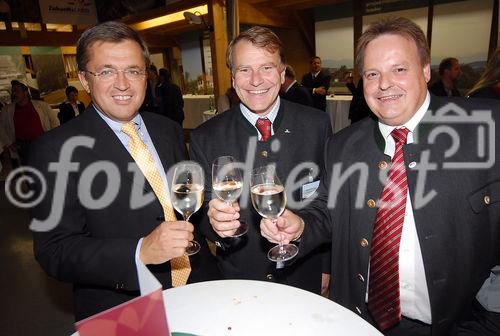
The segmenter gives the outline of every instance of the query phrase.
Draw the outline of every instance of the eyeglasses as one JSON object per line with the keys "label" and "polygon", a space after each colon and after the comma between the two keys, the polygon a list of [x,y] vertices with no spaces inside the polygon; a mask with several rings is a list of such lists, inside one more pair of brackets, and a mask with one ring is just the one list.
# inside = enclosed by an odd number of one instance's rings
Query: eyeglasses
{"label": "eyeglasses", "polygon": [[123,70],[111,68],[106,68],[96,72],[86,70],[84,71],[98,78],[103,81],[111,81],[116,80],[119,72],[123,72],[126,78],[132,81],[144,79],[146,74],[146,70],[144,70],[133,68],[125,69]]}

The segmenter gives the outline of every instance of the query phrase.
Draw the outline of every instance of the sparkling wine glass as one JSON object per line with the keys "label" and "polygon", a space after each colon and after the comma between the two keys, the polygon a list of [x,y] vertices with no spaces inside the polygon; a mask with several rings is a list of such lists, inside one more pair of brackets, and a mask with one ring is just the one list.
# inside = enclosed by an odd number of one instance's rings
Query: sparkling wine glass
{"label": "sparkling wine glass", "polygon": [[[193,162],[176,164],[172,180],[171,195],[172,204],[175,210],[180,213],[185,221],[189,221],[190,216],[200,208],[203,202],[204,194],[204,175],[201,166]],[[201,249],[199,243],[193,240],[186,249],[186,255],[192,255],[198,252]]]}
{"label": "sparkling wine glass", "polygon": [[[222,156],[214,159],[212,166],[212,189],[217,198],[225,202],[230,206],[240,197],[243,187],[243,180],[241,170],[236,166],[235,159],[231,156]],[[248,231],[248,225],[244,222],[240,222],[240,225],[231,237],[238,237],[244,234]]]}
{"label": "sparkling wine glass", "polygon": [[[251,175],[251,195],[252,203],[256,211],[263,217],[276,222],[277,218],[283,213],[286,205],[286,195],[284,187],[277,176],[274,166],[267,166],[254,169]],[[268,255],[269,260],[276,262],[280,265],[284,262],[291,259],[297,255],[298,251],[298,247],[293,244],[284,244],[281,240],[279,244],[269,250]]]}

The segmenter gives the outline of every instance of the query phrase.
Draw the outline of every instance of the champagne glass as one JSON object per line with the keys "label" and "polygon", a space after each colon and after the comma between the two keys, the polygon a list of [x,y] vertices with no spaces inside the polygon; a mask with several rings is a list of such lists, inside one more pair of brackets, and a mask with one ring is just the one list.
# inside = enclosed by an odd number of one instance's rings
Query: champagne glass
{"label": "champagne glass", "polygon": [[[204,175],[201,166],[193,162],[184,162],[176,165],[172,179],[171,196],[172,204],[175,210],[180,213],[185,221],[189,221],[190,216],[200,208],[203,202],[204,194]],[[192,240],[186,250],[186,255],[192,255],[196,253],[200,250],[200,244],[194,240]]]}
{"label": "champagne glass", "polygon": [[[277,176],[274,166],[267,166],[254,169],[251,176],[251,195],[252,203],[256,211],[263,217],[276,222],[278,217],[283,213],[286,205],[286,195],[284,187]],[[291,259],[297,255],[298,251],[298,247],[293,244],[284,244],[281,240],[279,244],[268,251],[268,259],[282,265],[286,261]]]}
{"label": "champagne glass", "polygon": [[[235,159],[231,156],[222,156],[214,159],[212,166],[212,189],[217,198],[225,202],[230,206],[240,197],[243,187],[243,180],[241,170],[236,166]],[[238,237],[244,234],[248,231],[248,225],[244,222],[240,222],[240,226],[231,237]]]}

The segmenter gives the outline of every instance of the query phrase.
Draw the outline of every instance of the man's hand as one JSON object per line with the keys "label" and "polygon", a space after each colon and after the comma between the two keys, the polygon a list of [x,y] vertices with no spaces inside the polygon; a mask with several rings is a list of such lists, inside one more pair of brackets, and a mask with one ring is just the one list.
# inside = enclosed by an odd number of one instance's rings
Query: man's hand
{"label": "man's hand", "polygon": [[214,199],[209,202],[208,216],[213,229],[220,237],[228,237],[233,236],[241,224],[239,220],[240,216],[240,209],[238,203],[234,202],[232,206],[223,201],[218,199]]}
{"label": "man's hand", "polygon": [[173,258],[184,255],[186,247],[188,247],[190,241],[193,240],[193,232],[194,228],[191,223],[183,221],[174,221],[172,222],[163,222],[158,226],[148,235],[143,239],[140,250],[139,256],[141,261],[145,264],[160,264],[170,260]]}
{"label": "man's hand", "polygon": [[322,86],[314,89],[314,93],[320,95],[326,95],[327,93],[326,89],[324,89],[326,88]]}
{"label": "man's hand", "polygon": [[260,225],[261,235],[268,240],[273,243],[279,243],[281,240],[284,244],[288,244],[290,241],[295,240],[300,237],[304,229],[304,224],[303,220],[292,212],[286,209],[283,213],[278,219],[274,221],[267,219],[263,218]]}

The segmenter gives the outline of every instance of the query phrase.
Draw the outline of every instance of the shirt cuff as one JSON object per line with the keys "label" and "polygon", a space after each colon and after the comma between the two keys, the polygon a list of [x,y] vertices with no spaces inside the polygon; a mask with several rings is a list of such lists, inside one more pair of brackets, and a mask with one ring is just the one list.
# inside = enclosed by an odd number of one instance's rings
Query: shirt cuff
{"label": "shirt cuff", "polygon": [[143,265],[143,263],[140,259],[140,251],[143,239],[142,237],[138,242],[135,252],[135,261],[137,268],[139,265]]}

